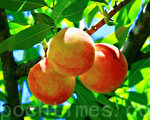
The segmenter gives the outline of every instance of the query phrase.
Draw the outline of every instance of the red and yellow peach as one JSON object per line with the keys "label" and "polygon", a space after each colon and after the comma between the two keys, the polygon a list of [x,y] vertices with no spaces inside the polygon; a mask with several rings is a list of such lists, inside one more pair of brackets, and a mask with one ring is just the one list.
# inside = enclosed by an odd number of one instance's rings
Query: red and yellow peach
{"label": "red and yellow peach", "polygon": [[79,76],[80,79],[83,84],[88,88],[93,91],[100,93],[107,93],[112,91],[119,87],[121,85],[125,78],[127,73],[128,67],[126,59],[119,49],[113,45],[101,43],[97,43],[96,45],[95,43],[96,51],[95,60],[93,65],[90,70],[83,74]]}
{"label": "red and yellow peach", "polygon": [[41,61],[31,68],[28,77],[28,84],[31,91],[36,98],[42,102],[46,104],[53,105],[61,104],[62,103],[66,101],[72,94],[74,90],[75,84],[75,77],[65,77],[61,75],[54,71],[49,62],[47,58],[46,58],[42,60]]}
{"label": "red and yellow peach", "polygon": [[72,27],[70,28],[66,28],[58,32],[50,42],[49,44],[48,57],[49,60],[52,66],[54,67],[55,71],[65,76],[77,76],[89,70],[89,68],[93,65],[95,54],[95,50],[94,43],[92,39],[86,32],[81,30],[77,28]]}

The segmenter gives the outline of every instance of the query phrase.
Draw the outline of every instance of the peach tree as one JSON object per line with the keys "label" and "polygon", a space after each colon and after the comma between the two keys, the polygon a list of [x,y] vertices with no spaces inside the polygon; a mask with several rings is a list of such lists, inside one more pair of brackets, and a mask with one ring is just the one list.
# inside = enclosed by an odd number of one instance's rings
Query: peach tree
{"label": "peach tree", "polygon": [[[79,120],[150,120],[150,80],[149,82],[150,76],[150,26],[150,4],[149,0],[0,0],[0,104],[0,120],[56,120],[54,119]],[[57,63],[54,67],[57,69],[57,65],[64,63],[66,65],[75,63],[77,67],[80,63],[85,64],[86,58],[84,62],[76,54],[82,47],[88,52],[84,52],[81,56],[89,55],[93,48],[85,47],[85,43],[70,46],[62,46],[61,43],[54,46],[54,53],[63,52],[67,49],[70,50],[74,50],[72,54],[74,58],[67,62],[69,50],[64,54],[66,58],[62,63],[62,60],[60,54],[49,54],[48,51],[52,51],[49,47],[49,43],[53,38],[53,42],[54,44],[59,39],[54,39],[58,32],[67,27],[72,27],[79,28],[92,38],[86,38],[86,41],[93,39],[93,44],[111,44],[125,56],[128,66],[127,75],[122,72],[124,68],[122,67],[117,71],[119,78],[123,78],[123,83],[110,91],[105,93],[99,93],[89,90],[86,86],[84,82],[88,84],[95,80],[95,76],[91,77],[91,72],[86,76],[72,73],[70,73],[75,75],[66,79],[61,73],[64,71],[51,72],[51,69],[46,68],[49,64],[42,63],[41,60],[48,55],[54,59],[58,58]],[[97,71],[103,71],[106,76],[105,82],[108,81],[108,88],[112,88],[112,83],[110,79],[114,78],[116,65],[109,69],[109,66],[104,70],[107,61],[113,62],[113,59],[109,59],[110,55],[114,57],[114,54],[108,54],[108,60],[102,61],[94,66],[98,68],[96,73],[101,74]],[[46,101],[46,103],[64,100],[67,102],[60,104],[49,105],[42,102],[43,98],[46,99],[51,91],[56,91],[55,95],[57,96],[54,101]],[[33,75],[36,80],[40,80],[40,84],[37,84],[36,89],[34,87],[29,89],[30,84],[35,85],[36,81],[29,83],[28,79],[33,79]],[[29,71],[33,70],[33,66],[35,66],[31,76],[29,78]],[[60,92],[59,89],[64,83],[66,84]],[[82,37],[81,33],[73,37]],[[67,93],[67,89],[71,89],[71,93]],[[38,97],[36,95],[37,92],[41,92]],[[38,72],[48,70],[46,73]],[[99,67],[104,62],[103,68]],[[100,90],[105,85],[101,84]],[[85,78],[83,83],[80,79]],[[59,96],[57,90],[63,97]],[[45,82],[47,78],[51,80]],[[42,64],[44,69],[39,66]],[[43,92],[40,88],[44,88]],[[70,86],[68,85],[74,85],[74,87]],[[64,68],[64,66],[59,68]]]}

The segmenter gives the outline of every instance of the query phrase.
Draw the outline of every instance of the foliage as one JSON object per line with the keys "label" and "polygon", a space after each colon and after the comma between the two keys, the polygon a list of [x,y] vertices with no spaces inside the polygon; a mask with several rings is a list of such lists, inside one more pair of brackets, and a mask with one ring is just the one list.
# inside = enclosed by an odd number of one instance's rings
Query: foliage
{"label": "foliage", "polygon": [[[49,106],[41,103],[32,95],[25,97],[30,101],[21,104],[22,107],[26,112],[25,120],[39,120],[43,118],[46,120],[58,118],[65,118],[68,120],[82,120],[86,119],[99,120],[143,120],[150,120],[150,80],[150,73],[149,75],[150,68],[149,61],[150,63],[150,58],[145,59],[141,60],[134,63],[129,70],[126,79],[122,85],[117,89],[113,92],[106,94],[98,94],[90,91],[83,86],[78,77],[76,77],[76,87],[74,93],[70,99],[64,104],[56,106]],[[96,19],[100,20],[103,16],[99,11],[99,9],[96,3],[97,2],[103,6],[106,11],[112,9],[115,3],[114,0],[46,0],[0,0],[0,8],[6,9],[11,36],[6,39],[0,43],[0,53],[5,51],[20,50],[24,50],[23,58],[20,62],[16,60],[17,63],[25,63],[36,58],[38,55],[38,51],[43,51],[39,45],[39,44],[45,37],[47,41],[53,37],[57,31],[57,28],[72,27],[79,27],[82,25],[81,20],[85,20],[84,26],[91,26]],[[130,30],[136,19],[138,19],[138,15],[142,6],[142,0],[132,0],[118,12],[112,18],[115,23],[114,26],[115,29],[113,33],[104,38],[98,39],[94,39],[96,43],[103,42],[113,44],[120,48],[124,45]],[[0,100],[6,102],[5,95],[6,95],[3,82],[4,78],[2,73],[1,62],[0,60]],[[27,77],[24,77],[19,80],[18,85],[20,88],[19,92],[20,94],[20,98],[23,99],[24,89],[25,83],[27,83]],[[140,51],[149,52],[150,48],[149,44],[150,38],[148,38]],[[8,120],[7,115],[8,111],[1,112],[0,117],[5,120]],[[27,92],[30,94],[29,88],[26,88]],[[148,0],[144,0],[145,4],[148,3]],[[14,57],[16,57],[15,54],[16,51],[14,51]],[[37,45],[33,47],[36,43]]]}

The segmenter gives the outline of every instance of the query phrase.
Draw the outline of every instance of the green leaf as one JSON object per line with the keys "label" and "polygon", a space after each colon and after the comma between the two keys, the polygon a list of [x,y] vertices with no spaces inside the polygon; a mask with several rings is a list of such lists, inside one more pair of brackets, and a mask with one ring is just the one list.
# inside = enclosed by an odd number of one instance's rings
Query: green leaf
{"label": "green leaf", "polygon": [[5,108],[4,111],[5,112],[0,113],[0,118],[2,118],[2,120],[11,120],[11,118],[7,116],[10,114],[10,109]]}
{"label": "green leaf", "polygon": [[109,17],[109,16],[106,10],[105,10],[103,5],[99,3],[97,3],[97,5],[101,14],[105,17]]}
{"label": "green leaf", "polygon": [[25,49],[29,48],[35,44],[38,43],[44,39],[44,38],[47,34],[51,27],[52,26],[50,26],[46,24],[35,24],[35,25],[29,28],[22,31],[15,35],[8,38],[0,43],[0,53],[4,52],[5,51],[9,51],[19,49]]}
{"label": "green leaf", "polygon": [[6,95],[2,92],[0,92],[0,100],[5,101],[6,101],[5,96]]}
{"label": "green leaf", "polygon": [[[150,76],[147,78],[145,78],[139,82],[139,83],[135,85],[136,91],[136,92],[140,93],[144,93],[148,88],[150,88],[149,82],[149,78]],[[142,87],[141,88],[141,86],[142,86]]]}
{"label": "green leaf", "polygon": [[36,9],[47,5],[46,4],[44,1],[45,0],[0,0],[0,4],[1,2],[0,7],[1,8],[3,8],[9,10],[16,11],[21,10],[22,11],[26,11]]}
{"label": "green leaf", "polygon": [[[82,109],[81,107],[83,106],[80,106],[80,101],[73,103],[66,113],[64,114],[63,118],[64,118],[68,120],[85,120],[85,115],[83,115],[84,111],[83,112],[84,107],[84,105]],[[83,110],[82,111],[78,111],[79,107],[81,109],[79,110]]]}
{"label": "green leaf", "polygon": [[118,108],[117,107],[113,107],[111,117],[112,120],[120,120],[121,118],[120,119],[121,115],[120,117],[120,112]]}
{"label": "green leaf", "polygon": [[150,71],[150,67],[146,67],[142,69],[141,68],[140,72],[142,76],[142,77],[141,81],[137,84],[135,85],[136,91],[136,92],[141,93],[145,92],[146,90],[150,88],[149,80],[150,76],[149,71]]}
{"label": "green leaf", "polygon": [[131,26],[131,24],[127,24],[129,25],[123,26],[119,28],[115,31],[115,35],[118,41],[116,44],[116,46],[120,49],[122,47],[126,40],[130,26]]}
{"label": "green leaf", "polygon": [[111,21],[110,22],[109,17],[106,18],[106,24],[109,26],[113,26],[117,24],[113,21]]}
{"label": "green leaf", "polygon": [[13,16],[14,20],[13,21],[9,21],[7,22],[12,22],[22,25],[29,25],[28,22],[29,19],[26,17],[25,17],[23,12],[21,12],[23,11],[19,12],[14,11],[6,10],[6,13],[9,17],[9,15],[12,16]]}
{"label": "green leaf", "polygon": [[101,120],[102,116],[102,112],[103,112],[102,108],[98,105],[96,100],[95,97],[91,91],[84,87],[82,83],[80,82],[79,77],[76,77],[76,82],[75,93],[77,94],[77,98],[73,104],[72,103],[71,107],[65,115],[64,117],[68,120],[84,120],[86,117],[87,116],[93,120]]}
{"label": "green leaf", "polygon": [[148,103],[147,96],[144,92],[143,94],[134,92],[130,92],[129,95],[128,100],[133,101],[135,102],[143,105],[147,105]]}
{"label": "green leaf", "polygon": [[143,9],[147,3],[148,5],[148,3],[150,0],[144,0],[144,3],[142,5]]}
{"label": "green leaf", "polygon": [[[77,92],[77,94],[79,94],[80,97],[82,97],[82,95],[86,95],[86,97],[87,97],[93,101],[96,101],[95,97],[94,97],[93,93],[89,90],[88,89],[82,86],[77,84],[75,89],[75,92]],[[85,99],[86,102],[87,100],[83,97]],[[80,95],[81,95],[81,96]]]}
{"label": "green leaf", "polygon": [[[129,13],[128,14],[130,21],[134,21],[136,18],[139,12],[139,10],[142,4],[142,0],[137,0],[139,1],[135,0],[133,4],[130,9]],[[132,2],[132,1],[131,0],[131,2]]]}
{"label": "green leaf", "polygon": [[111,102],[109,100],[105,95],[101,94],[100,93],[97,99],[98,102],[104,105],[108,105],[112,107],[115,105]]}
{"label": "green leaf", "polygon": [[87,7],[89,0],[84,0],[80,1],[82,0],[77,0],[74,2],[66,8],[63,10],[61,17],[67,18],[69,20],[73,22],[76,22],[82,19],[83,17],[82,18],[84,11],[84,9]]}
{"label": "green leaf", "polygon": [[142,52],[150,52],[150,45],[147,45],[146,47],[142,49]]}
{"label": "green leaf", "polygon": [[149,89],[148,88],[147,93],[148,105],[150,105],[150,86]]}
{"label": "green leaf", "polygon": [[113,16],[113,19],[115,23],[117,23],[116,28],[117,30],[120,26],[124,26],[129,24],[133,22],[136,18],[138,14],[139,10],[140,9],[142,0],[133,0],[131,1],[119,11]]}
{"label": "green leaf", "polygon": [[[30,47],[32,48],[27,48],[29,49],[25,50],[24,55],[24,61],[29,61],[37,58],[38,56],[39,47],[35,49],[36,48]],[[32,53],[32,54],[31,55],[31,53]]]}
{"label": "green leaf", "polygon": [[[87,6],[84,10],[84,13],[82,17],[87,16],[93,9],[97,8],[97,4],[95,3],[94,3],[89,2]],[[98,13],[98,10],[97,11]],[[93,17],[92,18],[93,20]]]}
{"label": "green leaf", "polygon": [[123,26],[119,28],[114,32],[105,38],[96,40],[95,43],[103,42],[104,43],[116,44],[116,46],[120,49],[124,43],[125,42],[128,31],[131,24],[125,26]]}
{"label": "green leaf", "polygon": [[109,119],[114,120],[128,120],[127,117],[127,113],[126,115],[127,111],[126,107],[119,105],[118,109],[117,107],[113,107],[112,110],[111,118]]}
{"label": "green leaf", "polygon": [[55,23],[54,19],[43,13],[32,13],[33,17],[34,17],[35,23],[42,23],[47,24],[51,26],[54,26],[55,28]]}
{"label": "green leaf", "polygon": [[0,79],[1,82],[0,81],[0,85],[1,83],[3,84],[3,81],[2,81],[1,80],[5,79],[4,78],[3,74],[2,69],[1,63],[2,64],[0,61]]}
{"label": "green leaf", "polygon": [[[90,90],[86,89],[81,86],[77,84],[75,90],[77,94],[78,99],[80,102],[80,110],[83,110],[84,112],[85,117],[87,115],[93,120],[100,120],[102,114],[101,113],[103,112],[102,108],[98,105],[95,98],[93,94]],[[93,109],[94,111],[91,110]]]}
{"label": "green leaf", "polygon": [[23,25],[13,22],[9,22],[8,25],[9,23],[9,27],[11,35],[17,34],[19,32],[25,29],[30,27],[30,25]]}
{"label": "green leaf", "polygon": [[108,5],[108,3],[104,0],[91,0],[97,2],[104,3]]}
{"label": "green leaf", "polygon": [[[28,115],[30,116],[34,116],[32,115],[36,114],[40,117],[49,118],[54,119],[58,118],[63,108],[63,106],[58,105],[57,108],[54,109],[53,106],[44,105],[46,106],[43,105],[43,107],[41,103],[40,106],[40,108],[37,104],[35,108],[34,106],[34,110],[30,111],[29,111]],[[30,105],[25,105],[26,110],[29,106]]]}
{"label": "green leaf", "polygon": [[126,107],[120,105],[119,108],[119,116],[122,117],[118,120],[128,120],[127,115],[127,111]]}
{"label": "green leaf", "polygon": [[[136,111],[136,119],[140,120],[144,120],[143,117],[144,115],[145,117],[146,112],[147,112],[149,111],[143,108],[142,108]],[[147,120],[149,120],[148,118]]]}
{"label": "green leaf", "polygon": [[110,16],[108,14],[107,10],[104,9],[105,5],[104,7],[101,3],[97,3],[97,5],[101,14],[104,16],[104,20],[108,26],[112,26],[117,24],[113,21],[110,21]]}
{"label": "green leaf", "polygon": [[65,8],[66,8],[70,5],[76,1],[77,0],[58,0],[55,6],[55,10],[53,10],[53,15],[54,13],[56,18],[57,17],[61,16],[61,15]]}
{"label": "green leaf", "polygon": [[[141,60],[137,62],[134,63],[131,67],[131,69],[129,73],[129,77],[128,77],[126,82],[124,83],[127,85],[130,87],[131,87],[139,83],[144,79],[150,78],[149,77],[149,73],[150,67],[149,62],[150,64],[150,58],[142,60]],[[142,88],[143,87],[145,86],[141,86],[141,90]],[[145,72],[143,72],[144,69]]]}
{"label": "green leaf", "polygon": [[17,12],[21,11],[21,10],[24,6],[26,4],[27,0],[25,0],[18,10],[17,11]]}
{"label": "green leaf", "polygon": [[91,23],[91,22],[98,11],[99,11],[98,6],[94,7],[89,13],[90,14],[87,14],[85,18],[85,22],[87,22],[88,26],[89,27]]}

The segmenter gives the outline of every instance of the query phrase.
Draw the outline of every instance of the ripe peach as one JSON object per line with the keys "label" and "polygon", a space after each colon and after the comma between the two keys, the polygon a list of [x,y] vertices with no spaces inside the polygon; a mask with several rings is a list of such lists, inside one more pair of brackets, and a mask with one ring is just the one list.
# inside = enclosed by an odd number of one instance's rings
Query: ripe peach
{"label": "ripe peach", "polygon": [[49,44],[48,57],[49,60],[51,64],[57,72],[63,75],[68,76],[74,75],[75,76],[79,75],[89,70],[89,68],[93,65],[95,54],[95,48],[94,43],[91,37],[85,32],[77,28],[72,27],[70,28],[66,28],[58,32],[50,42]]}
{"label": "ripe peach", "polygon": [[42,102],[46,104],[53,105],[61,104],[62,103],[66,101],[72,94],[74,90],[75,84],[75,78],[73,77],[65,77],[59,74],[54,71],[49,63],[48,59],[47,58],[42,60],[41,61],[31,68],[28,77],[28,81],[29,87],[31,91],[36,98]]}
{"label": "ripe peach", "polygon": [[119,87],[121,85],[125,78],[127,73],[128,67],[126,59],[119,49],[116,47],[112,45],[104,43],[97,43],[96,45],[95,43],[96,51],[95,60],[93,65],[89,71],[79,76],[80,79],[83,84],[88,88],[93,91],[100,93],[107,93],[112,91]]}

